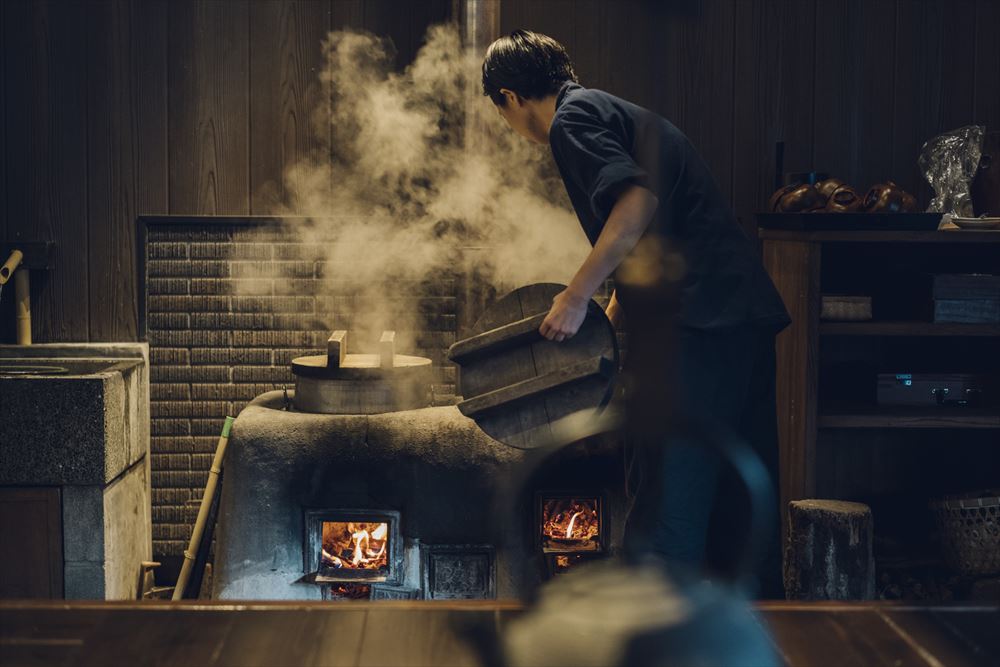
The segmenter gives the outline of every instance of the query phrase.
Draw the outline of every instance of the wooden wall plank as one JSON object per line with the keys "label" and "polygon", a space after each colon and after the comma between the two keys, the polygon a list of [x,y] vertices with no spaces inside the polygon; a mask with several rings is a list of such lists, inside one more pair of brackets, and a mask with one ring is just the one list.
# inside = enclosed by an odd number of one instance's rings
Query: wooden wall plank
{"label": "wooden wall plank", "polygon": [[896,0],[829,0],[817,4],[816,35],[816,91],[814,103],[814,168],[841,178],[852,185],[862,194],[873,184],[889,179],[892,175],[893,74],[892,67],[896,33]]}
{"label": "wooden wall plank", "polygon": [[[650,25],[649,8],[654,6],[650,3],[624,2],[620,4],[609,5],[604,15],[605,26],[604,39],[609,46],[606,53],[608,76],[606,91],[652,110],[656,102],[653,90],[657,82],[655,62],[654,43],[659,37],[650,29],[636,30],[637,26]],[[592,48],[592,44],[579,44],[574,47],[576,51]]]}
{"label": "wooden wall plank", "polygon": [[169,210],[167,92],[168,50],[167,27],[171,0],[132,0],[132,77],[137,118],[136,122],[137,160],[136,210],[138,215],[166,214]]}
{"label": "wooden wall plank", "polygon": [[219,2],[208,0],[184,0],[170,5],[168,34],[170,54],[168,81],[169,173],[169,209],[172,214],[236,215],[249,214],[249,48],[249,6],[246,0]]}
{"label": "wooden wall plank", "polygon": [[331,29],[336,30],[350,27],[353,28],[363,28],[364,24],[365,4],[364,0],[330,0],[331,6]]}
{"label": "wooden wall plank", "polygon": [[85,23],[87,8],[81,3],[33,2],[7,2],[5,6],[7,108],[6,117],[8,174],[7,179],[8,235],[15,239],[55,241],[55,270],[32,274],[32,329],[35,342],[88,340],[89,309],[87,248],[86,125],[87,76]]}
{"label": "wooden wall plank", "polygon": [[252,120],[250,131],[250,176],[251,212],[255,215],[275,214],[290,203],[284,175],[296,164],[321,147],[312,124],[312,115],[319,102],[320,90],[319,73],[324,65],[321,44],[331,27],[331,7],[327,0],[267,0],[250,4],[250,116]]}
{"label": "wooden wall plank", "polygon": [[90,341],[136,341],[138,312],[135,288],[135,234],[137,167],[137,112],[131,68],[133,53],[131,6],[127,0],[90,3],[86,17],[88,78],[87,96],[87,170],[88,262],[92,269],[88,283],[90,303]]}
{"label": "wooden wall plank", "polygon": [[[7,222],[8,214],[6,187],[6,171],[8,160],[6,137],[6,123],[0,120],[0,152],[3,156],[0,160],[0,204],[0,239],[6,240],[8,236]],[[0,74],[4,78],[0,83],[0,115],[6,110],[7,83],[7,58],[6,25],[7,3],[1,3],[0,8]],[[10,288],[6,299],[0,294],[0,341],[6,341],[15,339],[15,320],[14,301],[10,296],[14,290]],[[1,263],[7,258],[0,258]]]}
{"label": "wooden wall plank", "polygon": [[734,76],[735,82],[733,150],[733,187],[735,208],[751,236],[755,236],[753,214],[762,210],[774,188],[775,142],[785,141],[785,172],[810,170],[813,165],[813,127],[815,3],[796,0],[744,0],[736,3]]}
{"label": "wooden wall plank", "polygon": [[[58,487],[1,487],[0,492],[0,522],[5,534],[0,550],[0,599],[58,599],[64,596],[61,491]],[[4,664],[10,659],[4,646]]]}
{"label": "wooden wall plank", "polygon": [[922,205],[929,201],[932,191],[919,172],[917,161],[923,143],[937,134],[971,123],[973,118],[974,41],[957,36],[975,34],[975,0],[922,0],[918,2],[900,2],[897,7],[897,32],[895,62],[892,177],[897,183],[917,196]]}
{"label": "wooden wall plank", "polygon": [[430,25],[446,22],[450,19],[451,5],[450,0],[428,0],[418,3],[400,3],[393,0],[365,0],[363,11],[363,28],[377,35],[391,38],[397,50],[396,67],[402,69],[411,63],[423,42],[426,31]]}
{"label": "wooden wall plank", "polygon": [[[599,0],[580,0],[575,3],[571,13],[562,19],[569,22],[571,45],[565,45],[569,50],[577,74],[584,86],[603,90],[607,90],[612,83],[610,72],[612,68],[606,35],[606,12],[610,10],[606,2]],[[624,63],[613,63],[618,66]]]}
{"label": "wooden wall plank", "polygon": [[655,100],[654,109],[680,128],[689,138],[708,164],[723,194],[732,201],[732,186],[734,87],[734,74],[733,70],[735,9],[733,0],[717,0],[716,2],[674,5],[674,11],[661,12],[656,22],[656,32],[663,37],[657,40],[650,81]]}
{"label": "wooden wall plank", "polygon": [[[7,235],[6,179],[7,154],[6,137],[6,123],[0,121],[0,172],[0,201],[5,202],[0,208],[0,239],[6,239]],[[0,72],[6,81],[6,62],[7,58],[6,39],[6,12],[4,3],[0,8]],[[0,115],[6,108],[6,82],[1,82],[0,87]],[[0,258],[0,262],[5,261],[7,258]]]}
{"label": "wooden wall plank", "polygon": [[1000,131],[1000,41],[997,37],[997,26],[1000,26],[1000,3],[995,0],[979,0],[977,4],[975,45],[974,113],[973,118],[975,123],[984,125],[992,131]]}

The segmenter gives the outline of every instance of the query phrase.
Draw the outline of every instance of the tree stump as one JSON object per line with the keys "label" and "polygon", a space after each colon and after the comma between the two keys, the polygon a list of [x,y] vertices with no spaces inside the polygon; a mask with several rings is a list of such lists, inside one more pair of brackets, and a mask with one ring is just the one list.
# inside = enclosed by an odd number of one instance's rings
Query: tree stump
{"label": "tree stump", "polygon": [[789,502],[789,528],[784,567],[784,579],[786,598],[792,600],[862,600],[873,599],[875,590],[875,572],[872,548],[873,536],[873,520],[870,508],[866,504],[833,500],[802,500]]}

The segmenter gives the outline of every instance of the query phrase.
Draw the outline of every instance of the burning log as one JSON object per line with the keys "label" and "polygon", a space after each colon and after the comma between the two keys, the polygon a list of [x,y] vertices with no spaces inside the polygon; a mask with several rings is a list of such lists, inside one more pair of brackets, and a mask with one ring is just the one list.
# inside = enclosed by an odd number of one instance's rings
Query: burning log
{"label": "burning log", "polygon": [[561,498],[544,500],[542,508],[542,526],[543,550],[551,552],[596,551],[600,549],[600,519],[597,500],[593,499],[586,500]]}
{"label": "burning log", "polygon": [[387,568],[388,564],[387,548],[388,542],[388,527],[386,523],[346,522],[324,522],[322,533],[321,565],[338,569],[379,570]]}

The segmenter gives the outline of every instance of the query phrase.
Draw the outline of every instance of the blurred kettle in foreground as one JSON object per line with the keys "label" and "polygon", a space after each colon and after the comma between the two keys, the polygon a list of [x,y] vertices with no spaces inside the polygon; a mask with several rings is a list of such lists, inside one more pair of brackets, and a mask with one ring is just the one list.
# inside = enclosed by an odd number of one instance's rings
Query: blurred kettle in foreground
{"label": "blurred kettle in foreground", "polygon": [[552,667],[560,665],[579,667],[603,667],[615,665],[632,667],[716,665],[766,667],[781,664],[762,626],[746,602],[721,586],[681,586],[659,563],[653,561],[626,567],[605,561],[577,567],[544,586],[533,608],[510,622],[502,638],[503,663],[510,667]]}

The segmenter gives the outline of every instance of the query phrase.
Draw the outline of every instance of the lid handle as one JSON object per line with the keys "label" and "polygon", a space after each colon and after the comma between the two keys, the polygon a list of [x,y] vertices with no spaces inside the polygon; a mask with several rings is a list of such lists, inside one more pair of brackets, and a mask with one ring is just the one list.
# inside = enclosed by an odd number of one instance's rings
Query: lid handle
{"label": "lid handle", "polygon": [[379,360],[381,368],[390,368],[394,367],[395,348],[395,331],[383,331],[379,343]]}
{"label": "lid handle", "polygon": [[347,330],[337,330],[332,333],[328,340],[327,347],[327,368],[340,368],[344,361],[346,354],[347,334]]}

